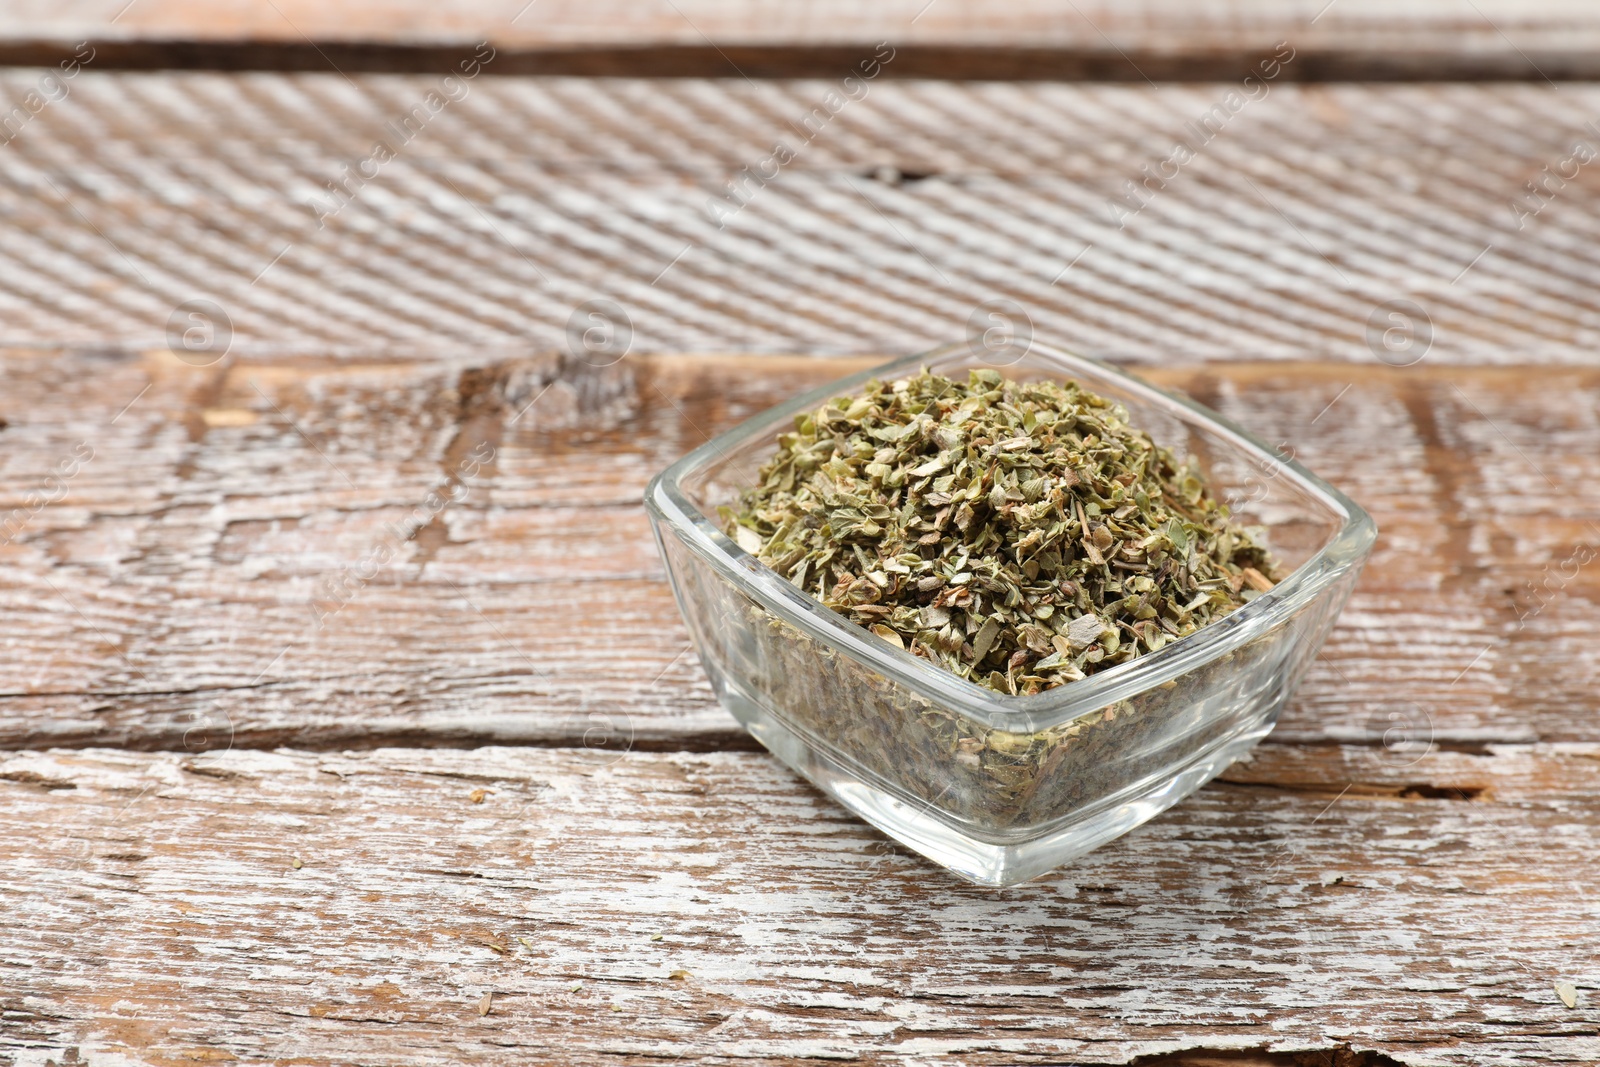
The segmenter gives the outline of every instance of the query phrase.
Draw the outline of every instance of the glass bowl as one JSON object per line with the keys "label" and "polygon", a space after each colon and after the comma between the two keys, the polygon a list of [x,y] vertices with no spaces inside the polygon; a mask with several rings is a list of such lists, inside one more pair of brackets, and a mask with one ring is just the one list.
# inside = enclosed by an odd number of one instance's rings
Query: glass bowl
{"label": "glass bowl", "polygon": [[[673,590],[719,701],[775,756],[853,812],[912,849],[974,883],[997,886],[1028,880],[1131,830],[1197,790],[1265,736],[1318,651],[1359,574],[1377,534],[1369,515],[1339,491],[1218,414],[1112,367],[1035,342],[994,351],[962,344],[899,360],[823,387],[748,420],[674,463],[648,485],[645,500]],[[922,367],[954,378],[986,366],[1019,380],[1070,379],[1127,407],[1131,421],[1182,458],[1193,454],[1240,522],[1260,526],[1286,578],[1221,620],[1151,653],[1033,696],[1010,696],[979,686],[889,644],[796,588],[722,533],[716,508],[734,503],[799,415],[868,382],[914,375]]]}

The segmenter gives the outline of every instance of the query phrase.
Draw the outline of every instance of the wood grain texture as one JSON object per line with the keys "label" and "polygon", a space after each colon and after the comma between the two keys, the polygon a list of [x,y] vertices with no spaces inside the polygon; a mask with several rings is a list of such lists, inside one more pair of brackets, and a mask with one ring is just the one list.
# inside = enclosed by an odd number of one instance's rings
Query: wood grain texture
{"label": "wood grain texture", "polygon": [[1519,43],[1557,44],[1561,32],[1596,28],[1593,8],[1576,0],[1477,0],[1477,11],[1443,0],[1410,0],[1402,13],[1372,0],[1345,0],[1324,10],[1325,0],[1199,0],[1149,0],[1120,4],[1105,0],[1020,0],[1011,4],[984,0],[892,0],[864,7],[834,0],[796,7],[775,2],[737,3],[726,0],[677,0],[670,6],[623,0],[542,0],[533,8],[523,0],[428,2],[424,0],[379,0],[354,6],[291,0],[197,3],[187,0],[57,0],[19,0],[9,6],[3,27],[11,37],[144,36],[170,40],[310,37],[317,40],[478,41],[489,35],[511,42],[546,44],[701,44],[700,33],[720,44],[852,43],[885,39],[1004,45],[1058,43],[1178,48],[1227,45],[1241,38],[1270,45],[1292,29],[1330,39],[1345,35],[1367,38],[1386,30],[1413,44],[1459,35],[1463,42],[1489,46],[1499,24]]}
{"label": "wood grain texture", "polygon": [[492,39],[521,74],[555,65],[561,73],[620,73],[655,68],[733,77],[819,69],[848,50],[887,40],[904,49],[918,76],[1024,76],[1144,79],[1217,76],[1283,40],[1293,40],[1308,58],[1292,77],[1593,77],[1600,52],[1600,21],[1582,0],[1411,0],[1400,9],[1371,0],[1209,0],[1205,2],[1074,0],[893,0],[868,6],[834,2],[793,5],[700,0],[661,3],[498,0],[489,3],[388,0],[351,6],[290,0],[196,3],[186,0],[72,0],[62,3],[19,0],[0,18],[0,51],[38,55],[49,44],[94,40],[112,62],[181,65],[243,61],[351,71],[385,64],[419,71],[445,47]]}
{"label": "wood grain texture", "polygon": [[[215,300],[231,320],[235,353],[407,357],[444,352],[509,355],[563,347],[573,309],[596,297],[617,301],[631,318],[633,350],[858,354],[911,351],[964,336],[980,303],[1003,298],[1022,307],[1038,335],[1137,363],[1310,358],[1372,363],[1368,333],[1381,304],[1414,300],[1432,323],[1432,362],[1592,364],[1600,333],[1595,165],[1556,186],[1549,179],[1583,138],[1600,152],[1600,89],[1590,86],[1303,87],[1281,84],[1242,110],[1135,216],[1118,218],[1113,201],[1169,157],[1190,124],[1226,99],[1230,85],[1142,87],[877,82],[824,123],[805,124],[836,83],[477,78],[365,182],[347,179],[440,82],[439,77],[97,74],[92,68],[67,83],[71,94],[23,122],[0,154],[0,341],[14,345],[144,350],[164,347],[173,310],[190,299]],[[0,76],[0,101],[23,102],[42,75],[15,71]],[[751,183],[780,140],[795,154],[770,183]],[[1521,199],[1534,178],[1547,182],[1549,201]],[[731,216],[734,180],[748,203]]]}
{"label": "wood grain texture", "polygon": [[[1600,107],[1595,86],[1291,87],[1251,103],[1124,228],[1109,203],[1229,88],[882,83],[800,138],[833,81],[477,79],[346,197],[329,189],[440,84],[438,77],[106,75],[90,69],[34,114],[41,71],[1,75],[0,214],[0,748],[0,776],[0,1059],[26,1063],[651,1061],[1072,1062],[1355,1066],[1596,1062],[1594,870],[1600,437],[1594,167],[1528,201],[1524,185],[1568,158]],[[851,819],[752,748],[712,701],[668,594],[638,501],[647,477],[712,433],[874,358],[960,337],[979,302],[1015,300],[1040,336],[1127,361],[1281,443],[1370,507],[1385,534],[1341,625],[1269,744],[1164,818],[1048,880],[998,894],[956,885]],[[629,355],[602,368],[565,353],[573,308],[594,297],[618,301],[633,325]],[[706,205],[783,139],[800,150],[721,228]],[[233,331],[188,365],[169,349],[197,298],[220,304]],[[1382,366],[1375,343],[1397,298],[1420,304],[1414,367]],[[438,41],[438,24],[372,5],[396,31]],[[194,10],[143,0],[152,20]],[[1427,748],[1385,744],[1396,728]]]}
{"label": "wood grain texture", "polygon": [[[614,1062],[1112,1063],[1186,1049],[1322,1050],[1323,1056],[1275,1062],[1506,1065],[1593,1063],[1600,1054],[1594,926],[1596,745],[1492,746],[1478,754],[1440,753],[1398,769],[1359,747],[1280,751],[1276,745],[1152,823],[1047,879],[999,892],[959,884],[886,842],[759,753],[633,754],[618,758],[556,748],[144,755],[102,751],[9,754],[0,765],[0,927],[5,971],[0,1053],[32,1065],[76,1047],[82,1061],[348,1063]],[[1577,1007],[1562,1004],[1555,982],[1577,989]],[[1332,1057],[1338,1047],[1387,1057]]]}
{"label": "wood grain texture", "polygon": [[[6,359],[0,518],[11,525],[0,551],[0,746],[115,744],[139,747],[324,746],[505,741],[650,748],[742,744],[736,726],[713,702],[671,598],[640,502],[646,480],[673,459],[751,414],[868,363],[779,357],[630,357],[603,369],[566,357],[368,362],[300,357],[187,366],[167,352],[136,357],[12,352]],[[1345,617],[1274,736],[1286,741],[1376,743],[1396,721],[1450,744],[1599,740],[1592,712],[1600,671],[1591,643],[1600,615],[1600,372],[1576,369],[1435,367],[1428,362],[1382,372],[1343,365],[1215,364],[1147,370],[1285,447],[1371,509],[1383,535]],[[87,447],[93,455],[58,486],[50,475]],[[467,477],[464,457],[488,448],[494,461]],[[435,509],[430,492],[459,498]]]}

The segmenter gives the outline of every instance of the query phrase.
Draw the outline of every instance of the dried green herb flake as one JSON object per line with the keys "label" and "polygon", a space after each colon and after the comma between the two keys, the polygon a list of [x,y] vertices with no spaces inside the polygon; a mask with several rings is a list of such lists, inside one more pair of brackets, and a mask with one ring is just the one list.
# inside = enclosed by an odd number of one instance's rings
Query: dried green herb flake
{"label": "dried green herb flake", "polygon": [[837,398],[797,420],[736,508],[724,509],[725,530],[738,544],[821,602],[899,648],[1005,694],[1037,693],[1157,650],[1226,615],[1276,584],[1276,568],[1263,547],[1213,496],[1197,463],[1181,461],[1128,422],[1127,410],[1070,382],[1016,382],[984,368],[961,382],[926,372],[894,382],[871,381],[859,395]]}

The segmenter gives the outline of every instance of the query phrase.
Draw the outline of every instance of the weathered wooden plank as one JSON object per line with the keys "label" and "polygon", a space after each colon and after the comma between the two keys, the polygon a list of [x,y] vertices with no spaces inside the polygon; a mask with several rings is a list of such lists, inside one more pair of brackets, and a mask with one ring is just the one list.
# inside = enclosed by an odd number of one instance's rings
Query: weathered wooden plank
{"label": "weathered wooden plank", "polygon": [[[574,742],[587,735],[612,748],[736,743],[735,725],[713,703],[667,589],[639,501],[648,477],[712,433],[863,363],[772,357],[629,357],[606,369],[554,357],[373,362],[302,358],[186,366],[165,352],[139,357],[12,353],[3,362],[0,516],[9,534],[0,548],[0,746],[122,744],[145,748],[195,744],[335,746],[486,741]],[[1282,740],[1376,742],[1398,720],[1453,743],[1597,739],[1591,708],[1600,677],[1591,642],[1600,605],[1600,373],[1574,369],[1435,367],[1429,363],[1381,372],[1339,365],[1224,364],[1149,370],[1285,446],[1365,503],[1384,532],[1364,579],[1320,662],[1278,728]],[[494,451],[474,475],[461,464]],[[435,510],[430,492],[460,498]],[[56,489],[50,473],[78,466]]]}
{"label": "weathered wooden plank", "polygon": [[[758,753],[601,755],[560,749],[397,750],[322,755],[290,751],[144,755],[104,751],[9,754],[0,765],[0,884],[5,973],[0,1053],[36,1064],[74,1047],[84,1062],[170,1063],[217,1060],[423,1064],[558,1058],[567,1063],[672,1060],[759,1064],[840,1058],[865,1062],[1116,1063],[1171,1050],[1323,1050],[1377,1051],[1337,1062],[1488,1065],[1593,1062],[1600,1052],[1594,1009],[1595,772],[1600,750],[1592,744],[1438,753],[1397,768],[1369,749],[1263,747],[1258,758],[1141,829],[1044,880],[998,892],[963,885],[893,847]],[[1577,1007],[1564,1006],[1555,983],[1572,984]]]}
{"label": "weathered wooden plank", "polygon": [[[403,138],[394,128],[441,87],[439,77],[101,74],[91,68],[65,83],[69,95],[12,121],[0,160],[0,341],[18,345],[160,349],[177,306],[206,298],[226,311],[236,354],[341,353],[392,359],[439,352],[512,355],[564,346],[573,309],[592,298],[616,301],[630,317],[634,351],[903,352],[962,337],[981,302],[1014,301],[1040,334],[1138,362],[1311,358],[1369,363],[1381,304],[1414,300],[1431,323],[1431,361],[1590,365],[1600,318],[1594,287],[1597,169],[1574,159],[1575,140],[1598,148],[1596,86],[1271,86],[1227,115],[1230,84],[1140,87],[871,82],[851,101],[830,81],[475,78]],[[37,70],[0,74],[0,101],[24,102],[41,84]],[[1168,163],[1180,138],[1197,151],[1181,168]],[[380,140],[397,154],[386,162],[372,155]],[[1192,132],[1210,114],[1215,136]]]}
{"label": "weathered wooden plank", "polygon": [[1384,28],[1416,46],[1432,34],[1436,46],[1459,34],[1458,45],[1487,44],[1496,24],[1519,36],[1518,43],[1558,44],[1558,33],[1593,29],[1593,10],[1575,0],[1479,0],[1477,14],[1444,0],[1412,0],[1402,18],[1374,3],[1342,3],[1324,10],[1316,0],[1273,0],[1243,5],[1222,0],[1151,0],[1131,7],[1104,0],[1025,0],[1006,4],[991,0],[892,0],[867,8],[840,2],[820,3],[799,10],[721,0],[680,0],[671,6],[582,4],[571,0],[542,0],[536,9],[514,0],[496,4],[383,0],[353,8],[296,0],[276,0],[275,5],[237,5],[224,13],[211,6],[179,0],[126,4],[125,0],[68,0],[50,4],[25,0],[10,7],[0,29],[11,39],[101,36],[186,40],[290,39],[476,42],[490,35],[510,43],[589,45],[703,44],[702,34],[720,44],[832,44],[889,39],[923,42],[1022,45],[1056,43],[1110,47],[1095,28],[1119,37],[1115,44],[1136,49],[1220,48],[1239,38],[1269,44],[1295,29],[1306,35],[1372,34]]}
{"label": "weathered wooden plank", "polygon": [[491,39],[518,72],[607,74],[653,72],[730,76],[830,72],[851,62],[851,51],[893,41],[920,77],[987,77],[1198,78],[1244,66],[1246,58],[1291,39],[1308,57],[1296,76],[1351,77],[1553,77],[1593,75],[1600,34],[1591,10],[1575,0],[1481,0],[1469,6],[1445,0],[1412,0],[1401,13],[1376,3],[1283,0],[1250,3],[1153,0],[1133,6],[1101,0],[1026,0],[1012,4],[980,0],[899,0],[866,6],[827,2],[799,7],[692,0],[666,5],[509,0],[493,4],[391,0],[352,7],[294,0],[229,6],[145,0],[72,0],[61,4],[13,3],[0,23],[0,54],[26,61],[89,38],[111,61],[142,66],[247,64],[311,70],[430,69],[447,66],[448,50]]}

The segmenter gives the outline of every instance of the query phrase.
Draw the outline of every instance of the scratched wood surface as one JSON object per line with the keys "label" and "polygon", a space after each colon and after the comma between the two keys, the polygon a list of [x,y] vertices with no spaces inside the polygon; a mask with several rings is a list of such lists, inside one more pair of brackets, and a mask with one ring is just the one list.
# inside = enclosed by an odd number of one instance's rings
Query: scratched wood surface
{"label": "scratched wood surface", "polygon": [[[870,362],[771,357],[632,356],[603,369],[568,358],[377,363],[302,359],[187,366],[168,353],[128,357],[12,353],[8,359],[0,517],[10,516],[0,600],[0,745],[97,744],[168,747],[199,736],[209,744],[338,746],[483,740],[559,742],[586,735],[650,747],[728,743],[738,729],[714,704],[673,604],[640,502],[646,480],[674,458],[752,413]],[[1600,542],[1600,370],[1432,367],[1426,363],[1382,372],[1336,364],[1225,364],[1149,370],[1286,446],[1370,508],[1384,536],[1340,627],[1278,733],[1305,742],[1378,737],[1397,713],[1454,742],[1596,740],[1591,700],[1600,668],[1590,651],[1600,587],[1592,546]],[[474,478],[463,461],[494,454]]]}
{"label": "scratched wood surface", "polygon": [[[826,121],[811,118],[837,83],[475,78],[403,145],[392,127],[441,87],[440,76],[101,74],[90,68],[66,83],[71,93],[19,126],[0,155],[0,343],[160,349],[176,307],[197,298],[216,302],[231,321],[233,352],[411,356],[464,349],[510,355],[563,347],[573,308],[594,298],[616,301],[630,318],[635,352],[907,352],[964,336],[980,302],[1012,300],[1040,333],[1097,353],[1153,364],[1223,359],[1324,359],[1371,363],[1370,322],[1387,301],[1414,301],[1431,329],[1430,361],[1592,364],[1600,326],[1595,280],[1600,166],[1572,162],[1577,139],[1600,152],[1600,90],[1593,85],[1279,86],[1243,109],[1131,218],[1126,186],[1173,155],[1175,141],[1230,93],[1230,84],[1151,87],[877,82]],[[24,101],[41,74],[0,73],[0,100]],[[795,154],[770,183],[751,185],[780,140]],[[376,140],[399,150],[395,159],[373,163]]]}
{"label": "scratched wood surface", "polygon": [[[1592,1064],[1600,1053],[1594,1002],[1600,977],[1593,941],[1600,804],[1593,786],[1600,746],[1591,743],[1434,753],[1412,767],[1392,767],[1366,746],[1263,752],[1165,817],[1048,878],[998,893],[940,877],[756,753],[597,754],[556,748],[388,749],[364,753],[141,754],[99,750],[7,755],[0,763],[0,885],[7,895],[3,1051],[31,1064],[67,1045],[85,1062],[379,1062],[399,1064],[689,1062],[1115,1063],[1188,1049],[1258,1050],[1250,1064]],[[1180,1056],[1139,1063],[1217,1063]],[[1569,1009],[1556,984],[1578,991]]]}
{"label": "scratched wood surface", "polygon": [[[1275,86],[1121,229],[1106,204],[1228,87],[873,84],[721,230],[704,204],[792,132],[829,83],[479,78],[331,215],[326,185],[438,82],[430,76],[102,74],[89,69],[0,148],[0,776],[0,1057],[21,1062],[624,1062],[640,1060],[1329,1064],[1594,1063],[1596,731],[1600,424],[1593,167],[1528,202],[1522,184],[1563,160],[1600,104],[1594,86]],[[638,500],[655,470],[750,413],[882,357],[961,337],[976,306],[1013,300],[1039,335],[1123,360],[1293,449],[1374,512],[1383,540],[1322,658],[1258,756],[1136,834],[1043,881],[999,894],[960,886],[845,815],[751,746],[714,704],[672,605]],[[615,362],[564,355],[573,307],[598,296],[621,304],[634,330]],[[232,325],[181,361],[184,301],[213,300]],[[1392,300],[1415,302],[1403,353],[1378,344]],[[39,72],[0,73],[0,100],[23,100]]]}
{"label": "scratched wood surface", "polygon": [[[712,433],[863,363],[771,357],[628,357],[607,369],[556,357],[493,363],[238,362],[196,369],[165,353],[127,360],[11,354],[0,515],[11,515],[0,629],[13,652],[0,667],[0,745],[117,744],[168,748],[196,729],[208,744],[374,745],[406,741],[562,741],[597,728],[610,744],[724,744],[737,731],[711,698],[670,596],[639,500],[649,476]],[[1397,712],[1430,728],[1442,742],[1598,740],[1590,698],[1600,675],[1592,634],[1600,601],[1600,470],[1600,371],[1475,368],[1225,365],[1151,371],[1293,450],[1372,509],[1384,536],[1342,624],[1277,734],[1287,740],[1359,739],[1381,733]],[[489,449],[494,460],[467,478],[461,461]],[[87,452],[75,475],[50,477]],[[30,510],[32,494],[62,498]]]}

